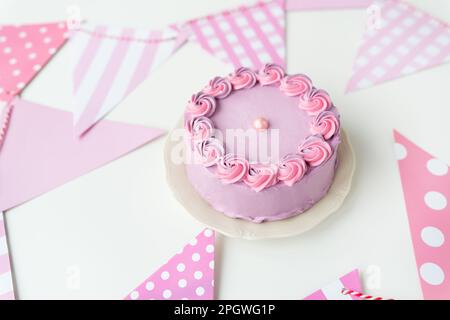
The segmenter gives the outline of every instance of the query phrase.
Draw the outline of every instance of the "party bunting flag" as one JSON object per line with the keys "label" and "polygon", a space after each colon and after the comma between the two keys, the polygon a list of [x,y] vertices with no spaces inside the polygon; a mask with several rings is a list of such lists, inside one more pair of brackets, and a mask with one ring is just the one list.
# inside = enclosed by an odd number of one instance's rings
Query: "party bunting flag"
{"label": "party bunting flag", "polygon": [[73,136],[71,113],[55,109],[16,98],[13,102],[13,110],[6,139],[0,152],[0,211],[9,209],[31,199],[105,164],[125,154],[154,139],[162,134],[161,130],[141,126],[102,120],[90,134],[80,138]]}
{"label": "party bunting flag", "polygon": [[124,299],[131,300],[171,299],[176,300],[188,299],[191,300],[210,300],[214,299],[214,257],[215,235],[213,231],[209,229],[205,229],[201,233],[182,249],[182,251],[174,256],[128,295]]}
{"label": "party bunting flag", "polygon": [[369,7],[373,0],[286,0],[286,10],[292,11],[297,10],[305,10],[328,9],[342,9],[361,8],[365,8]]}
{"label": "party bunting flag", "polygon": [[27,85],[61,47],[67,41],[67,28],[64,22],[53,23],[26,25],[6,25],[0,26],[0,101],[9,102],[24,89]]}
{"label": "party bunting flag", "polygon": [[242,6],[237,9],[229,11],[224,11],[218,14],[208,16],[187,22],[193,33],[192,39],[200,44],[203,49],[215,56],[224,62],[229,63],[235,67],[244,66],[257,69],[268,62],[272,62],[285,66],[285,21],[284,0],[276,0],[268,2],[259,2],[255,5],[251,6]]}
{"label": "party bunting flag", "polygon": [[449,25],[402,1],[396,0],[375,1],[374,6],[378,7],[379,17],[368,25],[354,63],[353,73],[347,87],[347,91],[364,88],[419,71],[420,70],[441,64],[450,60],[450,29]]}
{"label": "party bunting flag", "polygon": [[318,290],[313,293],[305,298],[303,300],[358,300],[359,298],[350,295],[346,295],[342,293],[342,289],[346,288],[360,292],[361,290],[361,285],[359,275],[359,271],[360,270],[356,269],[341,277],[337,280]]}
{"label": "party bunting flag", "polygon": [[178,32],[170,27],[164,30],[155,30],[114,27],[99,25],[83,25],[80,29],[74,32],[73,38],[69,44],[72,58],[73,72],[74,108],[73,112],[74,116],[75,132],[78,136],[82,134],[114,108],[128,95],[147,78],[149,74],[170,57],[183,43],[187,35],[182,32]]}
{"label": "party bunting flag", "polygon": [[7,132],[12,111],[12,106],[10,102],[4,102],[0,101],[0,151],[3,144],[3,142],[6,137]]}
{"label": "party bunting flag", "polygon": [[14,293],[10,262],[6,234],[4,222],[4,216],[3,212],[0,212],[0,300],[14,300],[15,298]]}
{"label": "party bunting flag", "polygon": [[394,130],[395,151],[398,162],[406,207],[417,266],[420,278],[423,295],[425,299],[450,299],[450,206],[448,202],[450,198],[450,182],[449,165],[429,154]]}

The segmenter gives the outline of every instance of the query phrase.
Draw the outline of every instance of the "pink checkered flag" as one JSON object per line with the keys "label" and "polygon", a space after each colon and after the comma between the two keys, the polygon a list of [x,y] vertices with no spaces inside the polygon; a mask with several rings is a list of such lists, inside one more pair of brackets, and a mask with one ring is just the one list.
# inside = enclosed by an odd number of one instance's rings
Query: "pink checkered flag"
{"label": "pink checkered flag", "polygon": [[416,261],[421,283],[424,299],[450,299],[450,206],[448,202],[450,198],[450,176],[448,164],[432,156],[394,130],[395,152],[399,167],[404,196]]}
{"label": "pink checkered flag", "polygon": [[251,6],[242,6],[237,9],[229,11],[224,11],[218,14],[208,16],[188,22],[188,26],[192,29],[192,39],[200,44],[201,47],[224,62],[235,67],[244,66],[258,69],[266,63],[273,62],[285,67],[285,13],[283,0],[276,0],[268,2],[260,2]]}
{"label": "pink checkered flag", "polygon": [[213,231],[209,229],[205,229],[179,252],[174,256],[128,295],[125,299],[130,300],[160,300],[165,299],[182,300],[210,300],[214,299],[214,257],[215,235]]}
{"label": "pink checkered flag", "polygon": [[367,8],[371,4],[373,0],[286,0],[286,10],[290,11],[299,10],[319,10],[340,9],[344,9]]}
{"label": "pink checkered flag", "polygon": [[365,88],[447,62],[450,60],[450,26],[420,10],[400,0],[375,1],[370,7],[370,14],[366,30],[355,61],[351,78],[347,86],[347,91]]}

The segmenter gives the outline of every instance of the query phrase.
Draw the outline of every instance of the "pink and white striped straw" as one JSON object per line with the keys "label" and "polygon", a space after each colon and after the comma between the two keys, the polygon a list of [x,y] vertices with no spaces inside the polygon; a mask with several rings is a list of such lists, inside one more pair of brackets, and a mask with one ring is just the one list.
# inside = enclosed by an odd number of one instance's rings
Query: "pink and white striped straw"
{"label": "pink and white striped straw", "polygon": [[362,300],[395,300],[393,299],[387,299],[377,296],[368,295],[354,290],[343,288],[341,292],[343,295],[347,295],[358,298]]}

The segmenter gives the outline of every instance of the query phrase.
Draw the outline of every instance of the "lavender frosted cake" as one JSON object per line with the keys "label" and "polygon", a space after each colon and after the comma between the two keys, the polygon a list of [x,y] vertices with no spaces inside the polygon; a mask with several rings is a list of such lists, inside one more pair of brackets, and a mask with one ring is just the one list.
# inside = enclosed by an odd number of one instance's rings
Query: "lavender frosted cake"
{"label": "lavender frosted cake", "polygon": [[230,217],[245,219],[256,223],[285,219],[304,212],[325,196],[332,183],[337,165],[337,151],[340,141],[340,117],[327,92],[313,86],[312,81],[303,74],[287,75],[279,65],[267,64],[258,73],[246,68],[240,68],[234,73],[226,77],[215,77],[199,92],[193,95],[185,109],[184,124],[187,148],[192,160],[186,163],[186,170],[189,181],[196,190],[212,207]]}

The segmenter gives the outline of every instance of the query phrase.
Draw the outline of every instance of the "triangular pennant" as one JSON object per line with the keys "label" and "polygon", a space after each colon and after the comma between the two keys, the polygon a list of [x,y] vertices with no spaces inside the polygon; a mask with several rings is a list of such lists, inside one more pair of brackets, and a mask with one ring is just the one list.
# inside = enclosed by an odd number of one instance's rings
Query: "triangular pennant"
{"label": "triangular pennant", "polygon": [[81,138],[73,137],[71,113],[18,99],[13,102],[13,110],[7,135],[0,153],[0,210],[7,210],[44,193],[115,159],[154,139],[162,134],[161,130],[141,126],[108,121],[101,121],[89,135]]}
{"label": "triangular pennant", "polygon": [[0,300],[15,300],[13,285],[8,248],[5,228],[4,221],[4,216],[3,212],[0,212]]}
{"label": "triangular pennant", "polygon": [[149,300],[154,299],[159,300],[164,299],[183,300],[187,299],[192,300],[210,300],[214,299],[214,258],[215,236],[214,232],[209,229],[205,229],[201,233],[182,249],[182,251],[174,256],[128,295],[125,299],[138,300]]}
{"label": "triangular pennant", "polygon": [[25,87],[44,66],[67,40],[67,28],[64,22],[53,23],[26,25],[6,25],[0,26],[0,101],[10,102],[13,97],[20,93]]}
{"label": "triangular pennant", "polygon": [[363,8],[367,8],[374,0],[338,0],[340,1],[332,0],[286,0],[286,10],[292,11],[297,10],[307,10],[330,9],[340,9]]}
{"label": "triangular pennant", "polygon": [[188,24],[192,31],[192,36],[193,40],[199,43],[202,48],[219,59],[236,67],[243,66],[258,69],[266,63],[271,62],[285,66],[285,18],[284,1],[280,0],[275,0],[268,2],[259,2],[255,5],[251,6],[241,6],[240,8],[230,11],[224,11],[218,14],[213,15],[190,21]]}
{"label": "triangular pennant", "polygon": [[398,0],[375,1],[373,8],[377,8],[371,20],[374,23],[368,24],[356,57],[351,78],[347,86],[347,91],[365,88],[390,80],[414,73],[420,70],[441,64],[450,60],[450,29],[449,25],[406,3]]}
{"label": "triangular pennant", "polygon": [[407,139],[396,131],[394,131],[395,151],[398,162],[406,207],[417,266],[420,278],[423,295],[425,299],[450,299],[450,203],[450,179],[449,166],[444,162],[435,158]]}
{"label": "triangular pennant", "polygon": [[73,112],[74,116],[75,132],[78,136],[82,134],[114,108],[139,85],[160,65],[168,59],[183,43],[188,35],[177,31],[170,27],[164,30],[155,30],[114,27],[99,25],[83,25],[79,30],[75,31],[69,45],[71,53],[72,63],[74,99],[75,107]]}
{"label": "triangular pennant", "polygon": [[12,111],[12,106],[10,102],[4,102],[0,101],[0,150],[6,137],[7,132]]}
{"label": "triangular pennant", "polygon": [[347,274],[332,282],[303,299],[306,300],[358,300],[358,298],[354,296],[348,295],[343,294],[342,291],[344,288],[354,290],[360,292],[361,290],[361,285],[359,275],[359,270],[355,269]]}

